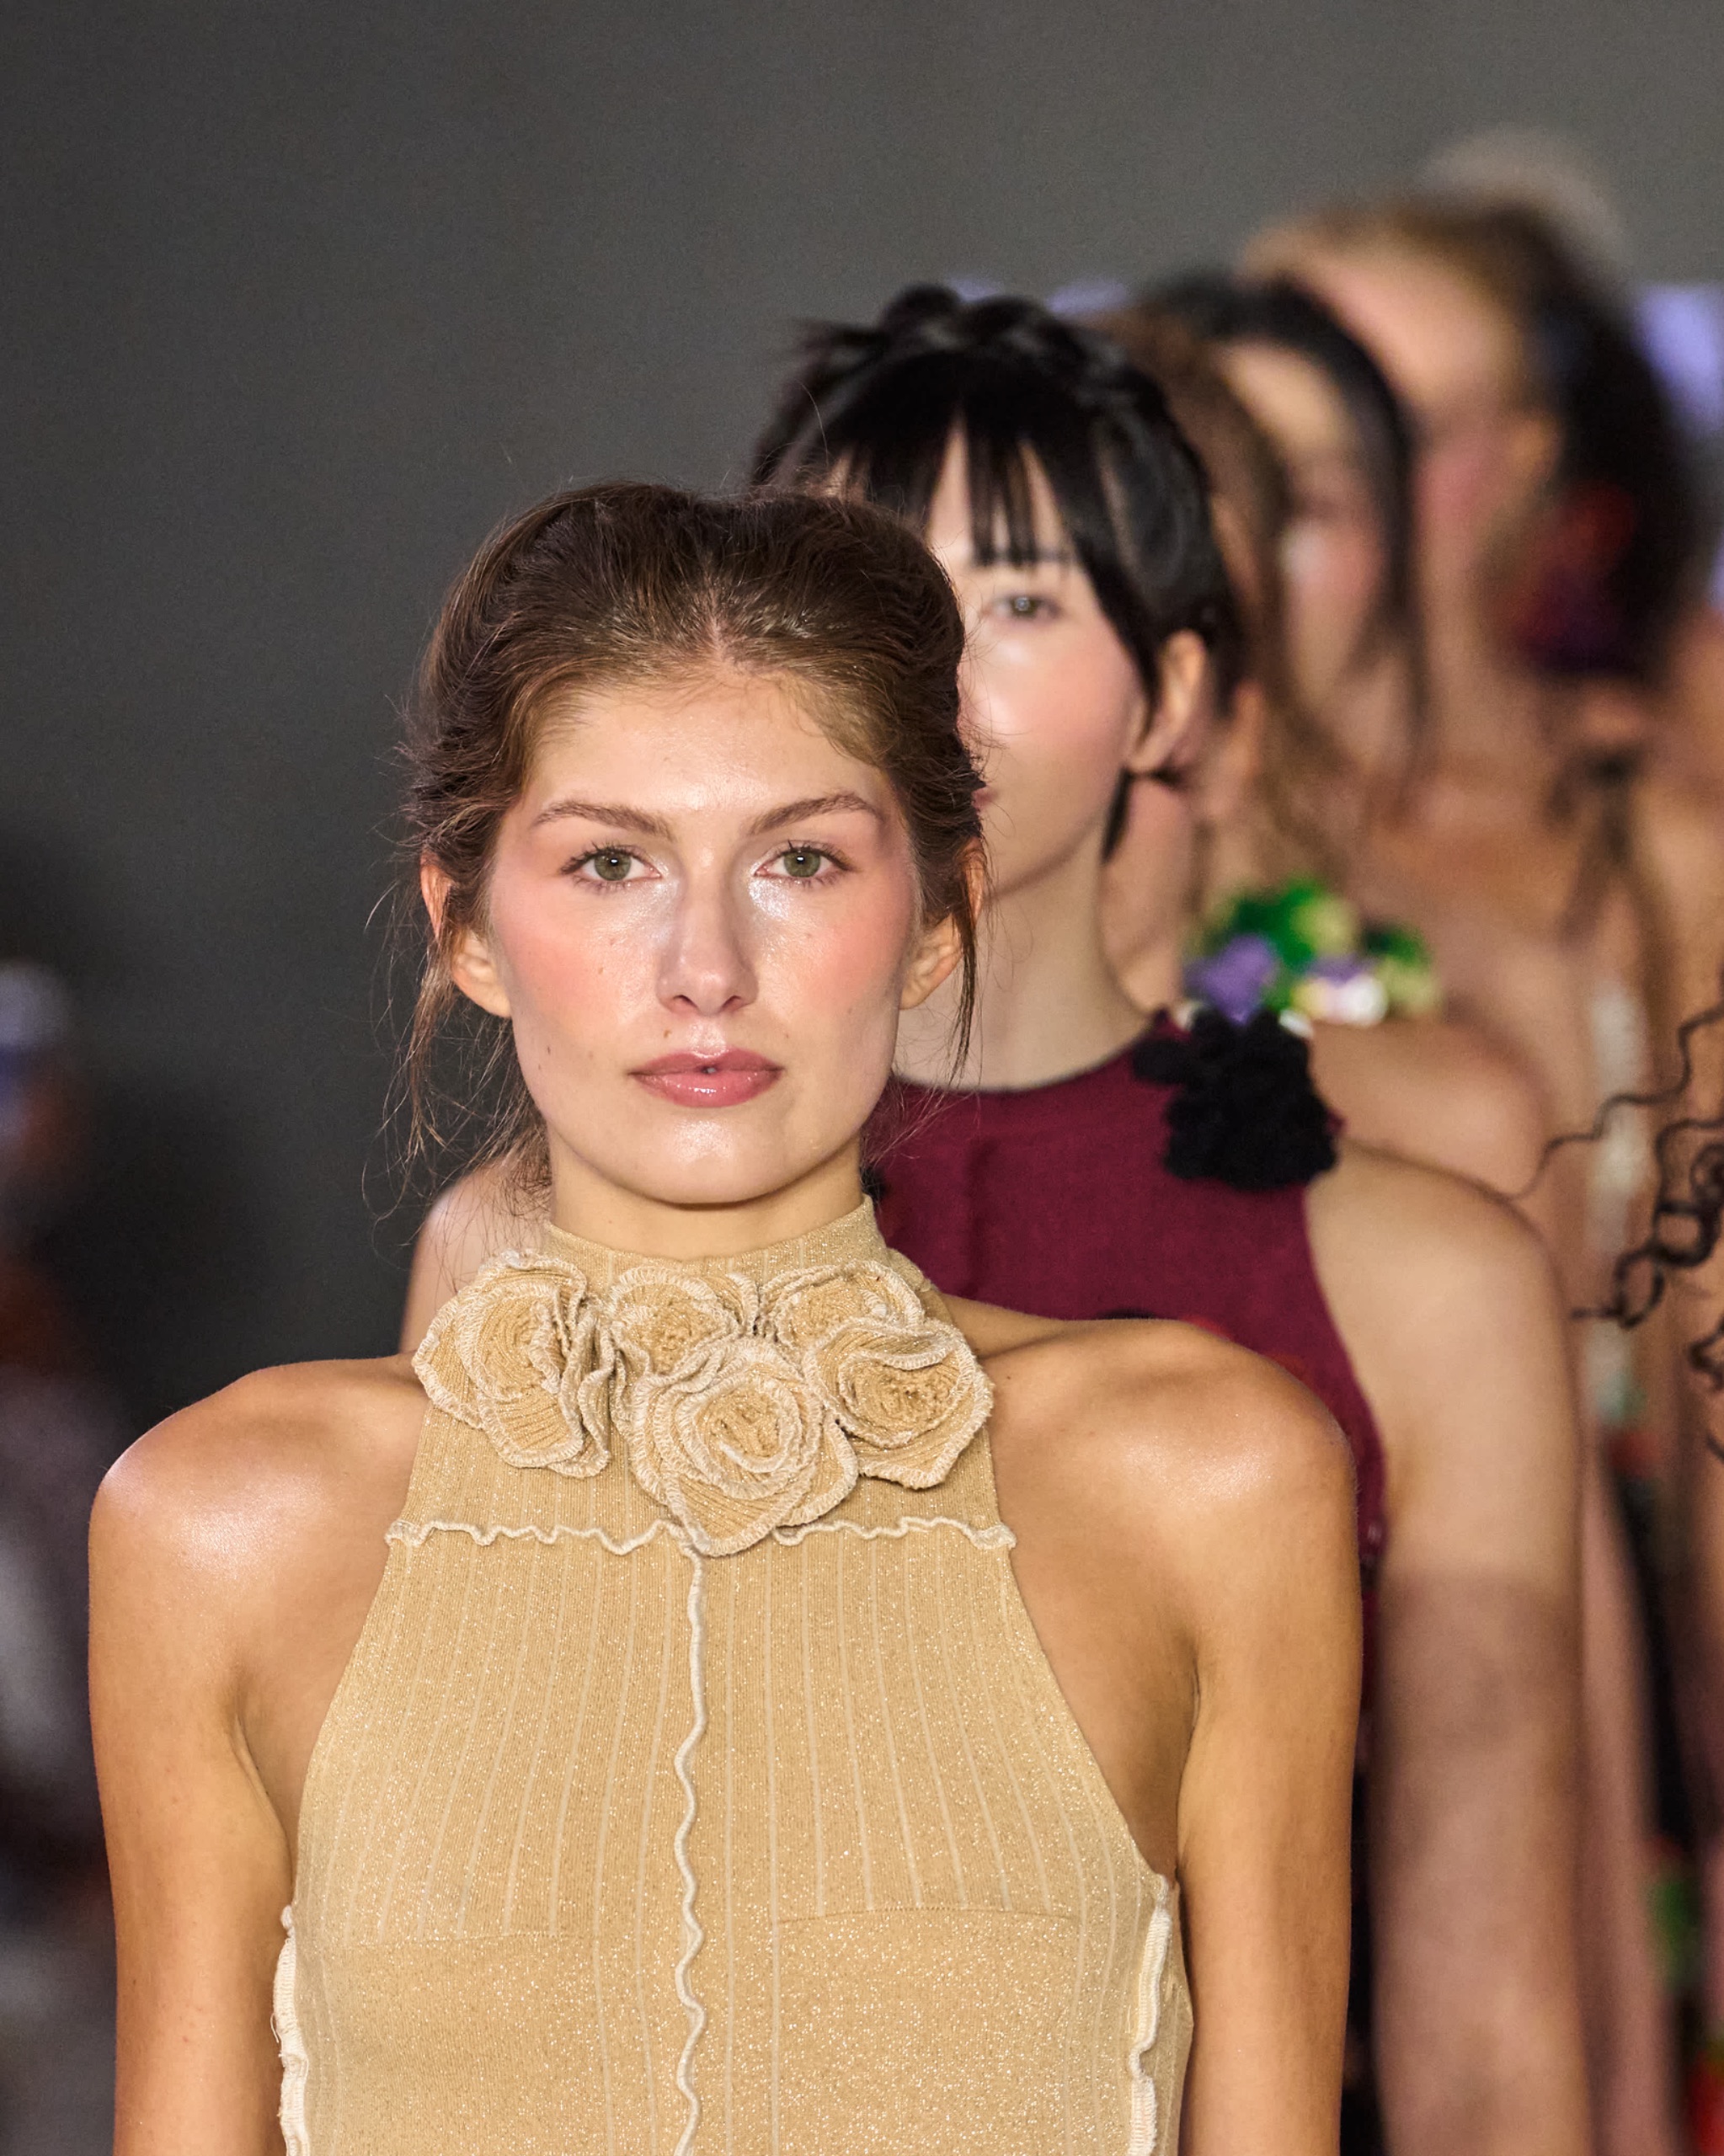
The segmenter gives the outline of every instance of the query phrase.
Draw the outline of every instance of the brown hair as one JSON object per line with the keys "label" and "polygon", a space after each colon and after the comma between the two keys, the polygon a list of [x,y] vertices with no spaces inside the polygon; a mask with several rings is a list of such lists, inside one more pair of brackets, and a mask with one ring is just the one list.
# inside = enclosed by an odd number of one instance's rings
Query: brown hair
{"label": "brown hair", "polygon": [[[1262,692],[1268,731],[1260,791],[1273,836],[1289,851],[1289,872],[1339,873],[1322,805],[1334,784],[1341,759],[1296,690],[1287,652],[1285,587],[1280,554],[1291,510],[1284,471],[1273,445],[1218,367],[1204,342],[1181,321],[1145,301],[1094,318],[1093,324],[1161,388],[1175,421],[1196,452],[1209,483],[1213,514],[1244,627],[1247,675]],[[1244,576],[1225,544],[1230,523],[1249,558]]]}
{"label": "brown hair", "polygon": [[1316,256],[1382,253],[1415,255],[1442,266],[1467,284],[1501,317],[1514,334],[1516,379],[1509,387],[1511,395],[1535,404],[1546,402],[1549,390],[1529,343],[1539,298],[1535,275],[1528,257],[1529,213],[1514,206],[1417,195],[1337,204],[1272,227],[1252,241],[1246,253],[1246,267],[1254,274],[1278,274],[1297,278]]}
{"label": "brown hair", "polygon": [[[972,868],[980,842],[977,776],[958,726],[962,616],[939,564],[900,521],[862,502],[814,494],[707,498],[657,484],[615,483],[563,493],[530,510],[492,536],[447,598],[423,664],[407,742],[406,857],[410,880],[429,862],[450,879],[440,922],[416,926],[419,977],[402,1072],[412,1162],[478,1129],[473,1159],[510,1158],[528,1178],[542,1167],[543,1129],[517,1068],[507,1023],[468,1006],[451,978],[450,957],[462,932],[482,922],[498,824],[522,790],[549,702],[723,668],[794,677],[811,692],[811,712],[832,739],[888,777],[908,829],[924,921],[955,920],[963,944],[955,1052],[966,1049],[976,992],[976,903]],[[440,1086],[432,1076],[440,1041],[464,1027],[462,1082]]]}
{"label": "brown hair", "polygon": [[[1663,681],[1675,626],[1694,596],[1701,522],[1689,462],[1665,396],[1614,294],[1600,285],[1553,219],[1530,200],[1435,194],[1332,207],[1272,229],[1251,243],[1246,262],[1297,275],[1322,256],[1394,252],[1427,259],[1468,284],[1513,333],[1517,355],[1510,393],[1520,405],[1548,413],[1561,433],[1561,459],[1499,561],[1498,627],[1512,651],[1546,678],[1625,680],[1646,689]],[[1639,933],[1642,994],[1658,1041],[1669,1040],[1675,1020],[1668,911],[1641,827],[1638,758],[1572,746],[1552,804],[1558,814],[1588,816],[1563,932],[1589,934],[1613,889],[1626,894]]]}

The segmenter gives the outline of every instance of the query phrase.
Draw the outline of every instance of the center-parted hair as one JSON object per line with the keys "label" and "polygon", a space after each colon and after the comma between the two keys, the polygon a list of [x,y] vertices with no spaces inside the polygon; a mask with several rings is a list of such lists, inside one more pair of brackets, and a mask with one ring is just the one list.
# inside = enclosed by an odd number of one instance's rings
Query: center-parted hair
{"label": "center-parted hair", "polygon": [[[509,523],[487,542],[446,599],[423,664],[406,746],[405,854],[414,886],[424,864],[448,879],[440,921],[419,931],[419,977],[403,1077],[410,1116],[409,1158],[475,1135],[474,1158],[513,1155],[530,1171],[542,1161],[542,1128],[515,1061],[506,1022],[475,1011],[453,985],[450,960],[462,933],[483,924],[499,824],[526,787],[539,732],[550,718],[578,721],[583,699],[622,688],[691,680],[722,670],[795,680],[814,722],[846,752],[885,775],[905,822],[924,921],[954,919],[963,942],[957,1052],[961,1057],[976,993],[975,862],[980,846],[977,776],[961,734],[958,675],[964,631],[953,592],[937,563],[903,522],[863,502],[809,493],[708,498],[658,484],[615,483],[561,494]],[[459,1074],[440,1084],[432,1075],[440,1039],[462,1034]]]}
{"label": "center-parted hair", "polygon": [[1029,563],[1038,553],[1031,472],[1044,474],[1075,557],[1152,698],[1159,680],[1161,647],[1177,631],[1195,631],[1210,648],[1224,698],[1230,694],[1243,660],[1241,626],[1210,521],[1205,476],[1156,386],[1106,339],[1058,318],[1031,300],[1001,297],[967,303],[946,287],[918,285],[899,295],[873,325],[813,325],[755,455],[755,478],[764,484],[804,486],[832,479],[923,530],[953,440],[966,449],[974,547],[978,563]]}

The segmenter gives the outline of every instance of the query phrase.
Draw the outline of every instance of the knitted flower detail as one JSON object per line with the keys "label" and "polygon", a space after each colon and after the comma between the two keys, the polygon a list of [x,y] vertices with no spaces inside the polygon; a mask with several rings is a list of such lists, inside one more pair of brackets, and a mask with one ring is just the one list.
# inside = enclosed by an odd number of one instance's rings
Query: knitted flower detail
{"label": "knitted flower detail", "polygon": [[990,1387],[967,1342],[951,1325],[924,1317],[910,1327],[861,1317],[846,1322],[804,1358],[807,1372],[857,1447],[862,1471],[911,1487],[929,1487],[940,1481],[987,1417],[991,1403]]}
{"label": "knitted flower detail", "polygon": [[560,1257],[510,1255],[493,1264],[437,1316],[414,1363],[429,1396],[451,1415],[482,1430],[509,1465],[586,1476],[607,1465],[609,1432],[621,1433],[633,1479],[681,1524],[695,1550],[715,1556],[742,1550],[779,1528],[806,1525],[833,1509],[865,1475],[924,1488],[939,1481],[988,1416],[990,1388],[962,1334],[930,1310],[907,1263],[868,1258],[794,1269],[758,1288],[746,1275],[643,1262],[595,1295],[578,1267]]}
{"label": "knitted flower detail", "polygon": [[894,1326],[921,1326],[927,1321],[924,1305],[911,1283],[889,1264],[873,1260],[799,1268],[768,1284],[762,1299],[762,1317],[766,1329],[798,1355],[818,1347],[845,1325],[863,1318]]}
{"label": "knitted flower detail", "polygon": [[737,1275],[710,1279],[664,1263],[638,1266],[619,1278],[603,1301],[603,1321],[627,1380],[687,1379],[711,1361],[715,1353],[753,1331],[758,1315],[758,1296],[750,1282]]}
{"label": "knitted flower detail", "polygon": [[414,1358],[414,1369],[432,1401],[456,1418],[484,1432],[504,1461],[516,1467],[547,1467],[576,1477],[595,1475],[608,1463],[608,1393],[615,1358],[582,1273],[556,1259],[510,1253],[483,1269],[467,1289],[439,1312]]}
{"label": "knitted flower detail", "polygon": [[777,1527],[815,1519],[841,1500],[857,1481],[857,1460],[830,1406],[778,1343],[763,1337],[734,1340],[712,1363],[679,1378],[644,1380],[633,1388],[628,1457],[636,1480],[683,1525],[695,1547],[706,1555],[728,1555],[746,1548]]}

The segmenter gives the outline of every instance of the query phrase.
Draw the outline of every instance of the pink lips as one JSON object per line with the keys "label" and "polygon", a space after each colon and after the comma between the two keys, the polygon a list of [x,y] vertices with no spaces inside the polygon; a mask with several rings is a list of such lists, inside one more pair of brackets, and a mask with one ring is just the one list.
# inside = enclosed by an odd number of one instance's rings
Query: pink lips
{"label": "pink lips", "polygon": [[741,1050],[729,1050],[715,1056],[684,1054],[667,1055],[635,1070],[632,1075],[658,1097],[681,1106],[706,1110],[741,1105],[766,1091],[782,1074],[782,1067],[757,1054]]}

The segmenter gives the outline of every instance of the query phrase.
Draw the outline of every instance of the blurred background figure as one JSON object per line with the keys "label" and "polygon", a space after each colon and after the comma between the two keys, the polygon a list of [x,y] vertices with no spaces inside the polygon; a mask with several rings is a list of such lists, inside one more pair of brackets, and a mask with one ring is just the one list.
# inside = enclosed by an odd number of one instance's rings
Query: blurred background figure
{"label": "blurred background figure", "polygon": [[[1444,1006],[1440,982],[1417,936],[1364,923],[1352,900],[1353,863],[1373,807],[1369,774],[1380,767],[1401,785],[1423,728],[1422,643],[1413,581],[1411,448],[1399,403],[1371,358],[1324,309],[1295,288],[1244,286],[1222,276],[1185,278],[1146,302],[1097,320],[1162,384],[1212,476],[1220,530],[1250,632],[1250,669],[1233,696],[1195,791],[1203,847],[1189,903],[1202,956],[1190,974],[1193,990],[1236,1014],[1262,1001],[1294,1010],[1310,1026],[1314,1070],[1322,1092],[1362,1141],[1460,1172],[1523,1200],[1537,1225],[1556,1235],[1564,1175],[1535,1179],[1550,1120],[1535,1076],[1513,1051]],[[1163,856],[1153,802],[1140,788],[1109,867],[1110,951],[1129,982],[1148,955],[1146,883]]]}
{"label": "blurred background figure", "polygon": [[[1317,1018],[1313,1056],[1329,1096],[1363,1134],[1513,1191],[1525,1187],[1495,1118],[1471,1070],[1507,1056],[1542,1133],[1585,1127],[1606,1095],[1671,1080],[1676,1020],[1712,999],[1724,941],[1723,818],[1707,782],[1703,688],[1719,627],[1706,602],[1707,537],[1695,456],[1612,284],[1615,236],[1576,243],[1542,200],[1451,163],[1438,191],[1326,212],[1268,235],[1251,253],[1252,280],[1184,279],[1111,323],[1166,379],[1181,375],[1173,323],[1197,334],[1281,455],[1287,485],[1277,555],[1264,552],[1266,492],[1217,433],[1214,389],[1184,403],[1218,486],[1260,542],[1247,586],[1281,591],[1257,611],[1267,644],[1284,623],[1283,659],[1262,668],[1252,784],[1222,786],[1205,898],[1215,908],[1199,985],[1236,992],[1255,952],[1257,990]],[[1641,1841],[1651,1822],[1636,1626],[1617,1524],[1596,1502],[1588,1518],[1594,2096],[1607,2148],[1673,2147],[1668,2031],[1643,1910]],[[1664,1746],[1661,1819],[1680,1831],[1712,1721],[1705,1624],[1683,1598],[1671,1493],[1691,1477],[1676,1331],[1652,1326],[1629,1348],[1614,1328],[1593,1329],[1586,1389],[1635,1512],[1654,1637],[1676,1616],[1673,1691],[1685,1706],[1689,1774]],[[1611,1262],[1643,1227],[1651,1186],[1647,1119],[1621,1114],[1589,1155],[1559,1155],[1535,1202],[1577,1302],[1597,1302]],[[1440,992],[1464,1027],[1447,1035],[1428,1020]],[[1305,848],[1292,882],[1273,883],[1289,839]],[[1704,1065],[1691,1105],[1716,1093],[1716,1068]],[[1375,1027],[1396,1006],[1425,1024]],[[1363,929],[1360,911],[1412,930]],[[1339,891],[1312,880],[1343,863]]]}
{"label": "blurred background figure", "polygon": [[88,1374],[72,1323],[36,1251],[40,1235],[75,1181],[81,1150],[81,1116],[72,1065],[68,997],[48,969],[16,959],[0,964],[0,2152],[13,2156],[90,2156],[106,2145],[112,2106],[112,1977],[105,1885],[85,1702],[86,1524],[97,1481],[125,1438],[113,1406]]}
{"label": "blurred background figure", "polygon": [[[1444,988],[1421,937],[1405,927],[1369,926],[1352,898],[1376,821],[1406,805],[1426,734],[1422,641],[1416,590],[1411,440],[1396,398],[1371,358],[1321,305],[1291,285],[1244,286],[1219,275],[1182,280],[1110,324],[1147,365],[1182,384],[1174,398],[1223,493],[1239,482],[1239,416],[1217,428],[1225,384],[1193,395],[1201,365],[1236,387],[1282,458],[1286,483],[1278,551],[1252,565],[1252,589],[1267,590],[1279,570],[1286,649],[1263,664],[1255,754],[1233,728],[1200,794],[1211,824],[1209,926],[1188,976],[1194,992],[1226,1006],[1231,996],[1290,1009],[1310,1022],[1318,1082],[1354,1134],[1410,1158],[1454,1168],[1519,1201],[1556,1251],[1571,1250],[1583,1227],[1577,1155],[1538,1175],[1552,1125],[1540,1074],[1477,1021],[1441,1014]],[[1636,2147],[1670,2146],[1670,2059],[1643,1896],[1646,1829],[1639,1642],[1628,1564],[1598,1471],[1583,1486],[1588,1655],[1588,1879],[1611,1920],[1590,1943],[1592,1960],[1619,1974],[1593,2014],[1594,2037],[1639,2060]],[[1123,942],[1147,919],[1134,841],[1150,804],[1134,803],[1134,830],[1114,858],[1114,910]],[[1538,957],[1548,1009],[1583,1010],[1583,970],[1555,944]],[[1208,362],[1181,350],[1195,332],[1207,338]],[[1260,641],[1277,617],[1257,609]]]}

